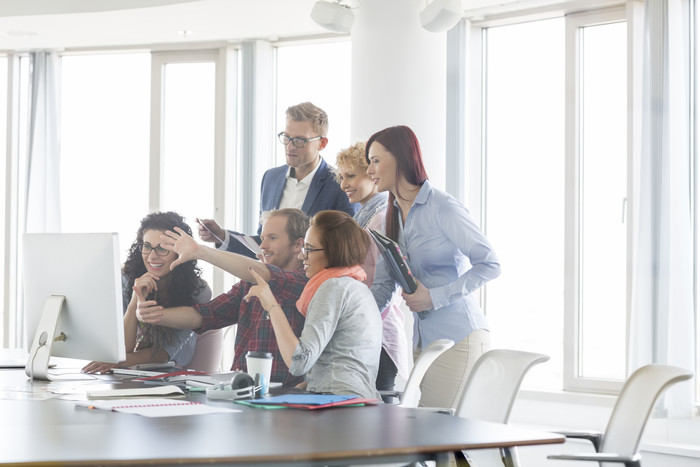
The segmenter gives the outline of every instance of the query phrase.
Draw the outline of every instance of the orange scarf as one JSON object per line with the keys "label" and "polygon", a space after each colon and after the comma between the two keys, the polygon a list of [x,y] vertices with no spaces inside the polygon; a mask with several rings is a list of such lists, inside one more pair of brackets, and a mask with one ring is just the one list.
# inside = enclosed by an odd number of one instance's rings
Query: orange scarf
{"label": "orange scarf", "polygon": [[360,281],[364,281],[366,277],[366,273],[360,265],[349,267],[343,267],[327,268],[310,278],[303,290],[298,301],[296,302],[297,308],[302,315],[306,316],[308,309],[311,300],[322,283],[329,279],[348,276]]}

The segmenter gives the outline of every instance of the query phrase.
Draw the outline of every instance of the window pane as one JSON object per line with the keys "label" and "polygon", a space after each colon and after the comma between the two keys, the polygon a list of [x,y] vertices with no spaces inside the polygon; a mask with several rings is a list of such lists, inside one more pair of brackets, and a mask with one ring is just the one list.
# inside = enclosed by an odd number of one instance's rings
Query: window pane
{"label": "window pane", "polygon": [[[1,151],[5,156],[0,163],[0,200],[1,206],[5,207],[7,185],[6,182],[6,159],[11,156],[6,152],[6,120],[7,112],[0,110],[0,145]],[[0,109],[7,109],[8,63],[7,57],[0,55]],[[3,227],[0,232],[0,264],[7,265],[5,254],[5,238],[6,226],[8,226],[8,220],[6,216],[6,211],[3,207],[2,212],[3,214],[0,220]],[[0,301],[4,306],[6,292],[5,275],[5,267],[0,268]],[[7,310],[8,316],[0,320],[0,347],[6,345],[5,340],[5,334],[10,331],[5,329],[5,323],[9,323],[9,310]]]}
{"label": "window pane", "polygon": [[120,236],[120,248],[123,261],[141,220],[148,212],[149,155],[150,53],[64,56],[62,62],[61,131],[61,192],[62,230],[68,232],[84,232],[117,231]]}
{"label": "window pane", "polygon": [[[164,103],[163,124],[164,132],[162,168],[162,189],[161,210],[166,211],[173,210],[183,215],[197,238],[196,218],[214,218],[214,145],[215,63],[211,62],[201,63],[173,63],[165,65],[164,74]],[[207,263],[198,262],[208,283],[212,284],[213,267]]]}
{"label": "window pane", "polygon": [[534,369],[524,384],[530,388],[558,389],[562,387],[562,349],[564,270],[564,25],[563,18],[488,29],[487,33],[486,92],[486,220],[487,234],[498,254],[503,267],[501,276],[487,285],[486,311],[491,326],[493,346],[540,352],[551,356],[551,361]]}
{"label": "window pane", "polygon": [[625,376],[626,284],[626,225],[624,215],[626,196],[626,129],[627,125],[626,46],[626,22],[582,28],[581,33],[582,57],[580,135],[581,204],[580,209],[581,240],[580,277],[580,376],[586,378],[617,379],[623,380]]}
{"label": "window pane", "polygon": [[[276,109],[277,129],[274,136],[285,128],[285,111],[289,106],[308,101],[323,109],[329,116],[329,143],[321,154],[327,162],[334,166],[336,153],[354,143],[350,139],[350,93],[346,91],[351,88],[351,45],[350,41],[328,43],[280,47],[277,50],[277,84]],[[300,73],[300,66],[320,57],[324,66],[316,72],[308,72]],[[284,148],[275,138],[277,166],[285,163]]]}
{"label": "window pane", "polygon": [[[1,219],[3,228],[0,231],[0,264],[6,264],[5,259],[5,229],[7,225],[6,213],[4,207],[8,187],[6,182],[6,178],[7,157],[11,157],[5,149],[7,146],[7,112],[0,111],[0,148],[4,148],[1,153],[5,155],[0,161],[0,191],[0,206],[3,206]],[[7,57],[0,56],[0,109],[7,109]],[[5,303],[5,267],[0,270],[0,303]],[[3,327],[5,321],[3,318],[0,322],[0,347],[2,344],[2,338],[5,334]]]}

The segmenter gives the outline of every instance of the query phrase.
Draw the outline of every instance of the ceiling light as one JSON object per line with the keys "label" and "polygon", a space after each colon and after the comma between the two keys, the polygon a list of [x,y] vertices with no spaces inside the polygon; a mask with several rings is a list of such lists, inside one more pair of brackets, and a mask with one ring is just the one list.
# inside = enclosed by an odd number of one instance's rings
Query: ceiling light
{"label": "ceiling light", "polygon": [[339,33],[349,33],[354,22],[354,14],[349,5],[343,3],[339,0],[333,1],[318,0],[313,7],[310,16],[320,26],[328,30]]}
{"label": "ceiling light", "polygon": [[460,0],[433,0],[420,14],[420,20],[423,28],[431,32],[443,32],[448,30],[455,26],[463,17],[463,9]]}

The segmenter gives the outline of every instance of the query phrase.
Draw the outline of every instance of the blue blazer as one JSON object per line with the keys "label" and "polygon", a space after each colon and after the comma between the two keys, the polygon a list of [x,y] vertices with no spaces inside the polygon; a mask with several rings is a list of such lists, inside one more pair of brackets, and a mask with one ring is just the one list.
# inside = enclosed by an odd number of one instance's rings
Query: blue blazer
{"label": "blue blazer", "polygon": [[[351,204],[337,182],[330,166],[321,158],[320,164],[311,182],[306,196],[300,209],[308,215],[312,216],[319,211],[328,210],[338,210],[343,211],[353,216],[360,207],[359,203]],[[286,164],[266,171],[261,182],[260,213],[278,208],[281,200],[286,182],[286,175],[289,168]],[[231,240],[227,250],[252,257],[251,252],[237,241]],[[262,231],[262,225],[258,229],[258,236]],[[255,240],[260,241],[259,237]]]}

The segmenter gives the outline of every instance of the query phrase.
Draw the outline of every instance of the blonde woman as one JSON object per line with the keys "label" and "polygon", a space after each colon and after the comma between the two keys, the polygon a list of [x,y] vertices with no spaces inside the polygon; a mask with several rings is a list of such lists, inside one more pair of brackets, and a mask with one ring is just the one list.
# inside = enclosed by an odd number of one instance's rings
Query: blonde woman
{"label": "blonde woman", "polygon": [[[336,164],[337,168],[336,177],[341,188],[347,196],[350,203],[359,203],[361,207],[356,213],[353,218],[362,228],[383,231],[382,226],[387,207],[388,193],[380,193],[370,176],[366,173],[368,166],[365,156],[365,142],[359,142],[337,154]],[[390,302],[381,312],[382,322],[382,348],[376,384],[377,389],[381,391],[393,391],[397,374],[405,381],[408,376],[408,346],[404,328],[404,315],[399,307],[400,297],[398,293],[394,293]],[[374,277],[375,265],[380,253],[376,246],[372,243],[363,267],[367,275],[366,284],[371,287]],[[388,396],[384,401],[389,401]]]}

